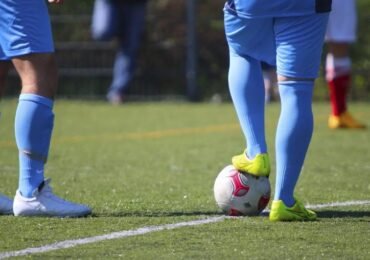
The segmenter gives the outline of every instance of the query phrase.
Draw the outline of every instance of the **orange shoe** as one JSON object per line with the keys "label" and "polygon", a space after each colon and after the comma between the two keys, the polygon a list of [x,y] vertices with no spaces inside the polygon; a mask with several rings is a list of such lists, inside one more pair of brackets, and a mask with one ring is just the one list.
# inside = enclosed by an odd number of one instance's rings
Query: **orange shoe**
{"label": "orange shoe", "polygon": [[360,122],[353,118],[351,114],[347,112],[345,112],[338,116],[332,115],[329,116],[328,124],[329,128],[334,129],[365,129],[366,127],[366,125]]}

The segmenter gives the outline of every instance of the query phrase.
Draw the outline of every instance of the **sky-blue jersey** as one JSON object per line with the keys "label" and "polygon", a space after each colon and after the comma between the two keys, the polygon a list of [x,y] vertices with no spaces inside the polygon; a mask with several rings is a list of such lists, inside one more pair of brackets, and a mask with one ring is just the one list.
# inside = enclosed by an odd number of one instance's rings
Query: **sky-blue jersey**
{"label": "sky-blue jersey", "polygon": [[274,17],[299,16],[306,15],[310,15],[315,13],[319,13],[328,12],[331,10],[331,0],[228,0],[224,8],[234,10],[240,17],[251,18]]}

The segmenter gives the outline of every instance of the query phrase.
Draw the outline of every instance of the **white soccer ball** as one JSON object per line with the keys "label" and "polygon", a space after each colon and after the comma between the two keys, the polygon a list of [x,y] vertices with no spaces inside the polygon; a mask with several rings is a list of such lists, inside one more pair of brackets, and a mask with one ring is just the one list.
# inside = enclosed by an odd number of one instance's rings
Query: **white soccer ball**
{"label": "white soccer ball", "polygon": [[217,204],[224,213],[231,216],[239,216],[246,215],[251,216],[260,214],[267,205],[270,199],[271,189],[269,179],[266,177],[255,177],[255,176],[237,171],[232,165],[228,165],[220,172],[215,181],[214,186],[214,196]]}

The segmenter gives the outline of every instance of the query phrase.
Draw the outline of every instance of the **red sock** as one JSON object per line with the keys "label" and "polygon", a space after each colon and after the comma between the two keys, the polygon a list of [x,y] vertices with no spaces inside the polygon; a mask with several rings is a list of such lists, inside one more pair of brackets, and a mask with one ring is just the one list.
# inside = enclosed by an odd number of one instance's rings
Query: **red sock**
{"label": "red sock", "polygon": [[351,75],[349,74],[345,74],[347,75],[342,75],[337,77],[333,79],[328,82],[330,99],[332,111],[332,115],[338,116],[347,110],[347,105],[346,98],[347,100],[347,95],[350,85]]}

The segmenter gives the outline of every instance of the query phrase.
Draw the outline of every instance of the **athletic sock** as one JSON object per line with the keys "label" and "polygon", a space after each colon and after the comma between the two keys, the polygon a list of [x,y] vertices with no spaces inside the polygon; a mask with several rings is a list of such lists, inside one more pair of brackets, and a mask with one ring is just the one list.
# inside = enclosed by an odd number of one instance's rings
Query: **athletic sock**
{"label": "athletic sock", "polygon": [[349,91],[351,79],[351,60],[349,56],[341,57],[336,57],[332,54],[328,52],[326,59],[326,79],[328,83],[329,92],[332,114],[333,115],[338,116],[347,110],[347,96]]}
{"label": "athletic sock", "polygon": [[258,154],[267,152],[265,137],[264,122],[265,97],[263,77],[260,62],[248,56],[241,56],[231,51],[230,54],[229,83],[229,87],[234,106],[244,135],[246,139],[247,155],[251,160]]}
{"label": "athletic sock", "polygon": [[330,99],[332,112],[332,115],[338,116],[345,112],[347,109],[347,95],[350,85],[350,78],[351,80],[350,74],[345,74],[347,75],[343,75],[336,77],[328,82]]}
{"label": "athletic sock", "polygon": [[289,81],[279,83],[279,89],[281,100],[281,111],[276,134],[276,161],[277,173],[276,175],[275,200],[282,200],[288,207],[292,206],[295,202],[293,195],[296,184],[300,174],[311,138],[313,130],[312,97],[314,83],[309,81]]}
{"label": "athletic sock", "polygon": [[19,190],[24,197],[32,197],[32,193],[41,184],[44,179],[44,165],[47,159],[53,127],[54,115],[52,111],[53,106],[53,102],[51,99],[33,94],[21,94],[20,96],[15,118],[15,134],[17,145],[19,152],[19,165],[20,169],[19,184]]}

